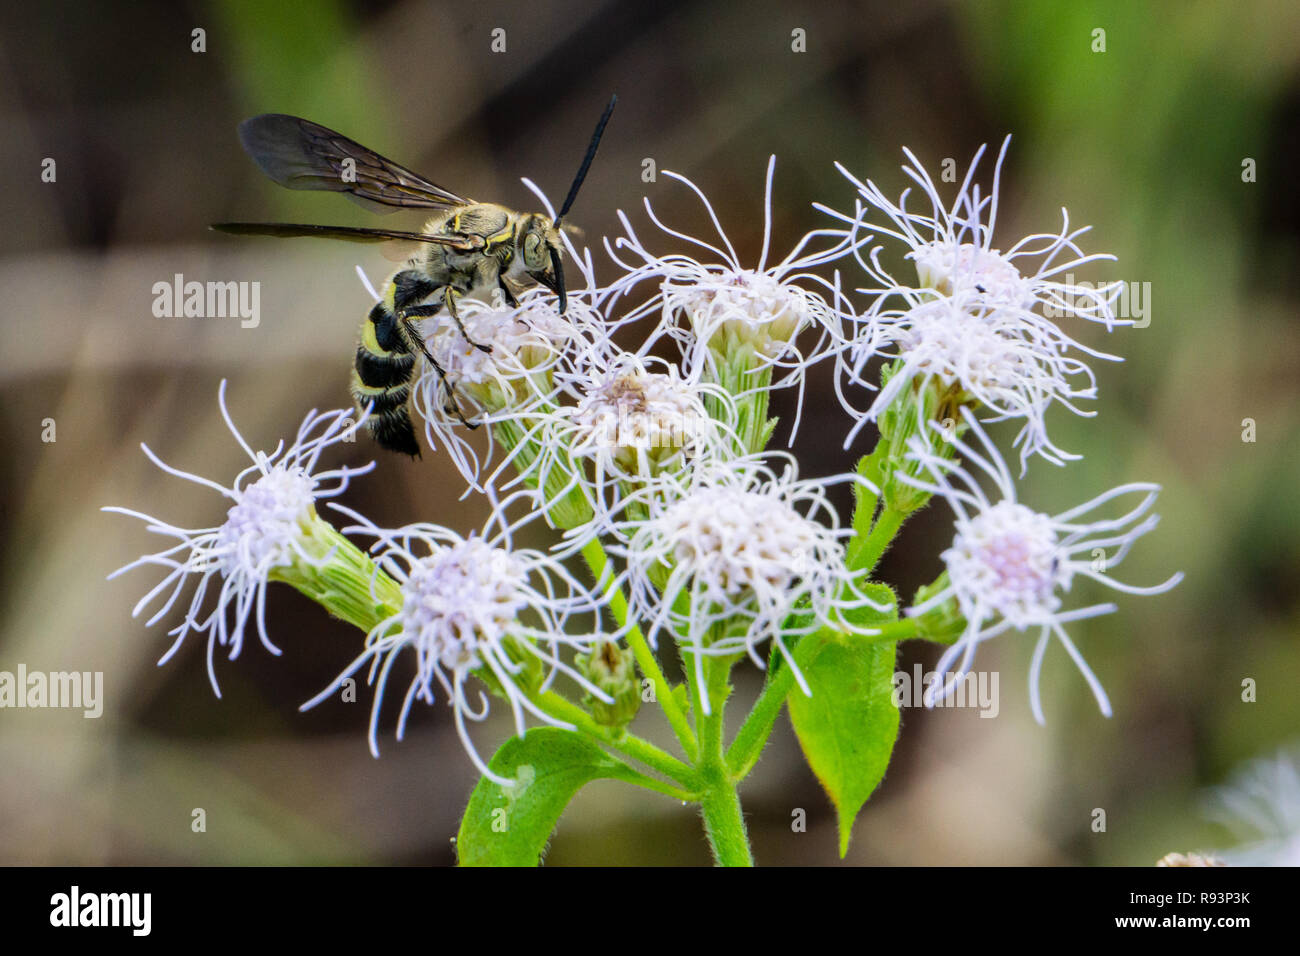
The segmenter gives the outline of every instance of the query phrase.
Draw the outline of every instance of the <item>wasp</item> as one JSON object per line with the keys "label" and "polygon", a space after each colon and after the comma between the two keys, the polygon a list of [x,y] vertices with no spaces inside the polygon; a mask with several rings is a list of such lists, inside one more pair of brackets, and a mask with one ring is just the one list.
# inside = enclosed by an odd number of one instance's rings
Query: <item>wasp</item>
{"label": "wasp", "polygon": [[419,457],[410,409],[419,355],[433,367],[447,393],[448,406],[463,424],[474,427],[458,409],[442,368],[430,352],[414,321],[444,313],[453,320],[470,345],[490,352],[490,346],[470,340],[456,305],[465,296],[486,299],[498,292],[509,306],[517,305],[516,293],[539,284],[557,295],[561,315],[567,310],[561,229],[592,162],[618,97],[612,97],[600,118],[563,205],[554,220],[540,212],[521,213],[502,205],[464,198],[339,133],[308,120],[284,114],[263,114],[244,121],[238,129],[243,149],[269,178],[287,188],[340,192],[372,211],[385,213],[407,208],[436,208],[420,232],[310,224],[233,222],[212,224],[212,229],[227,233],[279,237],[314,237],[363,242],[408,241],[420,245],[387,282],[383,293],[362,324],[351,376],[351,391],[359,410],[369,409],[368,425],[374,439],[384,448]]}

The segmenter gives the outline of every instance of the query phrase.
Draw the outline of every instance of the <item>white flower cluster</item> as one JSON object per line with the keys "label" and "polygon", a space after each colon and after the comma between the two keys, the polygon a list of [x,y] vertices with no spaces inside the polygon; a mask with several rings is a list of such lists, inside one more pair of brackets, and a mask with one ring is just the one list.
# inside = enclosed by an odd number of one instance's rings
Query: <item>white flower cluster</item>
{"label": "white flower cluster", "polygon": [[454,709],[457,729],[468,753],[485,776],[508,784],[491,772],[468,737],[465,720],[482,721],[491,709],[486,694],[469,695],[465,685],[473,675],[491,687],[509,704],[518,734],[523,735],[528,714],[554,726],[569,727],[540,708],[524,687],[546,685],[562,674],[596,697],[611,703],[609,696],[561,658],[561,647],[587,652],[598,635],[573,634],[569,619],[600,610],[602,598],[574,578],[559,560],[541,551],[512,546],[512,534],[522,522],[504,523],[513,501],[499,502],[481,534],[465,537],[435,524],[415,524],[396,530],[382,530],[354,511],[338,508],[360,523],[344,531],[374,537],[378,568],[398,582],[401,594],[400,611],[378,622],[368,633],[363,651],[334,683],[302,707],[308,709],[337,693],[343,682],[368,665],[370,682],[376,686],[369,735],[371,751],[378,757],[378,726],[387,678],[398,657],[410,650],[416,657],[416,674],[405,694],[398,719],[397,736],[401,740],[414,701],[433,703],[439,686]]}
{"label": "white flower cluster", "polygon": [[1206,799],[1207,816],[1227,828],[1235,839],[1237,846],[1220,854],[1228,864],[1242,866],[1300,866],[1300,748],[1294,742],[1288,747],[1280,748],[1275,755],[1255,758],[1236,770],[1228,782],[1211,790]]}
{"label": "white flower cluster", "polygon": [[[169,572],[136,609],[171,591],[150,624],[166,615],[191,576],[199,582],[169,658],[192,629],[237,655],[250,616],[269,649],[263,614],[267,581],[287,580],[366,632],[364,647],[337,681],[305,706],[324,701],[363,668],[376,688],[369,735],[374,751],[386,683],[398,658],[413,652],[417,670],[400,707],[399,737],[415,701],[432,702],[440,689],[474,761],[490,777],[465,728],[489,713],[489,694],[507,702],[520,733],[528,717],[568,727],[542,700],[560,676],[603,704],[614,700],[568,660],[620,641],[641,624],[652,648],[675,643],[691,676],[700,713],[710,714],[706,661],[746,655],[761,667],[782,654],[806,693],[790,644],[817,629],[869,637],[858,611],[892,612],[868,596],[866,574],[847,559],[855,528],[842,522],[830,498],[835,484],[852,484],[873,503],[883,491],[860,474],[800,479],[794,457],[770,451],[769,393],[783,386],[797,390],[792,437],[811,365],[831,360],[850,382],[865,385],[869,359],[883,354],[894,363],[873,404],[847,429],[850,444],[863,426],[936,384],[976,444],[922,422],[892,474],[921,493],[942,496],[958,515],[941,585],[908,614],[921,619],[945,604],[959,609],[965,629],[939,665],[965,672],[979,643],[1009,630],[1038,629],[1030,682],[1034,716],[1043,719],[1037,681],[1044,648],[1055,637],[1080,667],[1106,713],[1106,696],[1061,625],[1115,609],[1110,603],[1065,610],[1063,597],[1080,576],[1132,593],[1156,593],[1178,582],[1143,589],[1119,584],[1083,556],[1103,548],[1112,568],[1154,524],[1155,485],[1125,485],[1055,517],[1018,504],[1011,475],[979,421],[1014,419],[1022,464],[1036,453],[1059,464],[1070,456],[1047,439],[1044,412],[1096,396],[1093,375],[1081,355],[1098,356],[1034,310],[1048,306],[1113,328],[1112,290],[1089,293],[1061,282],[1061,273],[1093,261],[1074,244],[1082,229],[1029,237],[1000,252],[992,246],[1003,145],[991,196],[981,196],[972,168],[951,207],[909,152],[908,172],[932,207],[920,215],[854,178],[860,199],[834,228],[813,231],[771,264],[773,160],[767,165],[761,252],[747,267],[702,191],[680,174],[663,173],[698,198],[716,236],[701,240],[667,225],[645,204],[653,225],[692,252],[653,253],[620,211],[624,234],[604,246],[623,274],[601,287],[590,252],[564,240],[584,283],[570,290],[565,315],[550,292],[528,289],[515,305],[462,299],[459,325],[440,315],[423,321],[425,343],[441,369],[424,368],[414,393],[429,446],[446,451],[472,490],[490,496],[493,516],[476,536],[425,523],[386,530],[343,508],[356,524],[336,533],[314,511],[317,499],[339,493],[360,467],[314,472],[321,451],[355,430],[345,412],[308,416],[289,450],[257,454],[230,428],[255,463],[228,488],[161,467],[210,486],[234,502],[223,525],[195,532],[131,512],[179,543],[127,566],[162,564]],[[914,283],[896,281],[881,266],[876,234],[903,242],[918,274]],[[821,268],[839,263],[866,272],[873,301],[861,308]],[[540,518],[563,533],[551,552],[513,546],[519,525]],[[1141,502],[1120,517],[1083,520],[1101,505],[1132,492]],[[572,574],[564,562],[581,552],[598,580]],[[219,584],[216,610],[204,614],[205,597]],[[982,492],[980,474],[997,486],[995,499]],[[366,553],[346,535],[374,539]]]}
{"label": "white flower cluster", "polygon": [[876,420],[901,389],[927,386],[931,381],[977,400],[991,420],[1018,419],[1023,423],[1015,440],[1023,465],[1036,454],[1058,464],[1075,457],[1049,441],[1044,414],[1055,403],[1079,415],[1092,415],[1073,403],[1096,398],[1095,379],[1083,356],[1119,361],[1119,357],[1089,348],[1042,314],[1101,323],[1109,330],[1133,322],[1116,317],[1113,306],[1123,284],[1092,285],[1073,281],[1073,272],[1092,262],[1115,258],[1104,254],[1084,254],[1075,241],[1090,228],[1071,229],[1065,209],[1060,232],[1023,237],[1004,252],[993,246],[1001,172],[1011,137],[1007,137],[997,157],[991,194],[982,195],[975,177],[984,146],[976,154],[951,205],[945,204],[935,183],[910,150],[903,171],[919,187],[928,208],[916,212],[908,208],[909,188],[893,203],[873,181],[862,182],[841,166],[837,167],[858,191],[858,204],[851,214],[817,206],[843,223],[846,242],[867,234],[901,243],[917,274],[914,281],[895,278],[881,262],[882,245],[854,255],[874,286],[858,290],[874,298],[858,316],[849,316],[859,329],[843,362],[851,382],[873,389],[863,373],[870,359],[880,354],[899,364],[886,390],[863,413],[845,404],[860,421],[850,434],[850,443],[865,422]]}
{"label": "white flower cluster", "polygon": [[[616,550],[627,560],[632,606],[640,610],[653,642],[666,633],[691,657],[699,686],[704,686],[703,658],[745,652],[761,668],[765,663],[758,650],[769,640],[784,655],[805,693],[809,690],[789,653],[787,641],[826,626],[843,631],[871,633],[848,622],[843,613],[856,608],[889,609],[863,594],[864,580],[846,566],[844,539],[853,532],[839,527],[836,512],[826,495],[833,480],[799,480],[794,459],[783,456],[784,468],[777,472],[767,456],[706,463],[668,494],[659,493],[638,517],[625,522],[623,537],[629,542]],[[702,694],[701,707],[709,713],[709,697]],[[845,475],[840,481],[861,480]]]}

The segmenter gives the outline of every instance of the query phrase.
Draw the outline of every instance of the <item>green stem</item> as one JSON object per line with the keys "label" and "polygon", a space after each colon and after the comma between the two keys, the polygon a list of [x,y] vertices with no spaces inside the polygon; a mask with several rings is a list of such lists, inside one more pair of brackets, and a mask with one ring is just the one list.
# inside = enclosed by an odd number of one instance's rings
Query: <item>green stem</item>
{"label": "green stem", "polygon": [[768,739],[787,696],[794,682],[793,670],[788,663],[783,663],[778,667],[774,661],[768,678],[761,693],[734,739],[726,756],[726,766],[735,780],[743,779],[755,765]]}
{"label": "green stem", "polygon": [[[697,695],[696,706],[700,739],[701,764],[715,762],[719,765],[723,765],[723,746],[725,730],[725,706],[731,690],[729,679],[730,672],[737,658],[730,656],[710,656],[704,659],[704,685],[696,688]],[[706,694],[709,704],[707,716],[703,702]]]}
{"label": "green stem", "polygon": [[687,803],[699,801],[700,797],[698,792],[682,789],[671,784],[648,776],[632,770],[632,776],[624,778],[629,782],[649,790],[675,798]]}
{"label": "green stem", "polygon": [[886,623],[879,625],[879,633],[861,636],[858,640],[867,643],[875,643],[896,642],[920,636],[921,628],[921,621],[916,618],[906,618],[901,620]]}
{"label": "green stem", "polygon": [[[703,784],[700,800],[706,833],[717,864],[723,866],[753,866],[753,861],[736,785],[737,781],[728,771],[724,750],[725,706],[730,690],[729,676],[737,657],[710,656],[705,661],[703,686],[697,687],[697,707],[701,757],[699,768]],[[709,697],[710,713],[705,715],[701,697],[705,694]]]}
{"label": "green stem", "polygon": [[[627,630],[627,641],[643,674],[652,682],[656,699],[688,757],[693,761],[698,758],[698,745],[690,725],[672,693],[672,689],[639,627],[633,623]],[[582,548],[582,554],[597,582],[603,581],[608,565],[608,558],[599,540],[594,538]],[[627,627],[629,614],[626,598],[611,578],[606,590],[612,614],[620,627]]]}
{"label": "green stem", "polygon": [[700,799],[705,830],[717,864],[721,866],[753,866],[753,860],[736,787],[721,769],[716,767]]}
{"label": "green stem", "polygon": [[881,511],[860,551],[855,552],[853,565],[855,571],[861,571],[864,577],[871,573],[905,520],[908,515],[885,506]]}
{"label": "green stem", "polygon": [[566,698],[552,691],[530,695],[530,699],[549,715],[573,725],[581,732],[618,751],[639,761],[687,787],[694,788],[698,787],[699,775],[695,769],[653,744],[626,731],[600,725],[586,711]]}

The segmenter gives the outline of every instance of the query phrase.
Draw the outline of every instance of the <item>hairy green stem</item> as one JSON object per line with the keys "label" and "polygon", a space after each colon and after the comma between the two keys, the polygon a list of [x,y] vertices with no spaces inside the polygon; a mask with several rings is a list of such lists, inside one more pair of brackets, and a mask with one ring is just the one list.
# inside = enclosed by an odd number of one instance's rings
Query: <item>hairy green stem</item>
{"label": "hairy green stem", "polygon": [[879,626],[879,634],[865,635],[859,639],[864,642],[875,643],[896,642],[920,636],[922,628],[920,620],[916,618],[906,618],[901,620],[884,623]]}
{"label": "hairy green stem", "polygon": [[908,515],[888,507],[884,507],[876,519],[860,551],[855,554],[854,570],[861,571],[864,576],[871,573],[901,527]]}
{"label": "hairy green stem", "polygon": [[[700,799],[706,834],[717,864],[723,866],[753,866],[753,861],[736,785],[737,781],[728,771],[724,750],[725,724],[725,706],[731,690],[730,673],[738,656],[709,656],[705,660],[703,685],[697,688],[697,706],[701,758],[699,768],[704,786]],[[704,713],[703,698],[706,694],[710,705],[708,715]]]}
{"label": "hairy green stem", "polygon": [[[633,758],[693,790],[698,789],[699,775],[695,769],[653,744],[624,730],[604,726],[598,723],[585,710],[554,691],[548,691],[538,694],[529,694],[530,700],[550,716],[571,724],[581,732],[616,751]],[[693,800],[693,793],[674,792],[675,796]]]}
{"label": "hairy green stem", "polygon": [[733,741],[726,755],[726,765],[731,775],[737,780],[742,779],[750,772],[757,761],[769,737],[794,681],[793,671],[787,662],[778,667],[773,663],[764,687]]}
{"label": "hairy green stem", "polygon": [[721,767],[717,767],[706,777],[707,785],[700,800],[705,830],[717,864],[721,866],[753,866],[753,860],[736,786]]}
{"label": "hairy green stem", "polygon": [[648,790],[681,800],[686,803],[695,802],[700,799],[700,794],[694,791],[688,791],[652,777],[640,773],[633,770],[631,776],[625,778],[629,782]]}

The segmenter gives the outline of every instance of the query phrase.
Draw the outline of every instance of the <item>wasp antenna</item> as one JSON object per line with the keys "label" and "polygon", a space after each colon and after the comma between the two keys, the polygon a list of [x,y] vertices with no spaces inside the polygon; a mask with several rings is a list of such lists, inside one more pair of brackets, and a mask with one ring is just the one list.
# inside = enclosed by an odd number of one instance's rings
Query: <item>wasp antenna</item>
{"label": "wasp antenna", "polygon": [[583,160],[570,188],[566,198],[555,221],[557,227],[570,209],[585,178],[596,153],[606,125],[612,113],[617,101],[617,95],[612,95],[609,102],[597,124]]}
{"label": "wasp antenna", "polygon": [[551,263],[555,276],[556,291],[559,301],[559,312],[563,316],[567,309],[567,292],[562,263],[562,257],[556,247],[551,247],[550,252]]}

